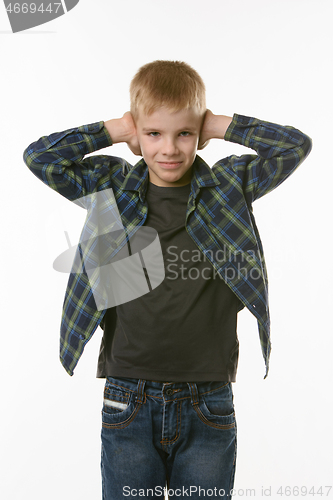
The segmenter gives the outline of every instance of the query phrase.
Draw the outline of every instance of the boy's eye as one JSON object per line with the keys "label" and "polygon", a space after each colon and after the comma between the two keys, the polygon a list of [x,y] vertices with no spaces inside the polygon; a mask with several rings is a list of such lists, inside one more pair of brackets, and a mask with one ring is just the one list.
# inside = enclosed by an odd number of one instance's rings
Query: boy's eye
{"label": "boy's eye", "polygon": [[[148,133],[149,136],[156,137],[160,135],[160,133],[155,131],[153,131]],[[189,136],[190,134],[191,133],[187,131],[183,131],[178,135],[185,137]]]}

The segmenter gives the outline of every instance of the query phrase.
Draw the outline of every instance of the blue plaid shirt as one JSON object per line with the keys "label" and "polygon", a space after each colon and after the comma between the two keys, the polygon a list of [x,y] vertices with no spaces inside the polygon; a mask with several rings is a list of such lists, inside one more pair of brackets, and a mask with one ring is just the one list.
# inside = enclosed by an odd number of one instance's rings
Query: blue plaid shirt
{"label": "blue plaid shirt", "polygon": [[[225,140],[243,145],[254,150],[256,154],[233,155],[219,161],[211,168],[197,155],[195,159],[185,222],[187,232],[212,265],[241,301],[240,309],[246,306],[257,319],[261,346],[265,362],[267,377],[271,347],[267,273],[262,245],[252,210],[253,202],[272,190],[284,181],[308,155],[312,146],[311,139],[297,129],[235,114],[225,134]],[[125,159],[104,155],[84,156],[113,144],[111,139],[102,121],[42,137],[27,148],[24,153],[24,161],[32,172],[50,187],[72,201],[108,188],[112,188],[124,228],[130,238],[147,218],[148,207],[145,197],[148,183],[148,168],[143,158],[133,167]],[[67,372],[72,375],[85,346],[103,319],[105,311],[97,309],[87,275],[73,267],[66,290],[61,323],[60,348],[60,359]],[[116,245],[112,250],[114,255],[120,249]],[[89,229],[89,219],[85,224]]]}

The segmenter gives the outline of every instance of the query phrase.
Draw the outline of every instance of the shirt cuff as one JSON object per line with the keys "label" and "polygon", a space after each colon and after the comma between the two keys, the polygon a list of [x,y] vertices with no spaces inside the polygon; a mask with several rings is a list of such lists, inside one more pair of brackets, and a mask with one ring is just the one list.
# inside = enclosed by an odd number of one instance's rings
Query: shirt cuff
{"label": "shirt cuff", "polygon": [[240,144],[247,147],[251,148],[251,145],[250,145],[252,134],[250,129],[259,126],[259,120],[255,118],[237,114],[235,113],[231,122],[224,136],[224,140],[231,142]]}
{"label": "shirt cuff", "polygon": [[88,139],[86,141],[89,153],[93,152],[97,150],[112,146],[113,142],[107,130],[104,126],[104,121],[101,121],[81,126],[77,128],[77,132],[78,132],[84,135],[89,135],[84,139]]}

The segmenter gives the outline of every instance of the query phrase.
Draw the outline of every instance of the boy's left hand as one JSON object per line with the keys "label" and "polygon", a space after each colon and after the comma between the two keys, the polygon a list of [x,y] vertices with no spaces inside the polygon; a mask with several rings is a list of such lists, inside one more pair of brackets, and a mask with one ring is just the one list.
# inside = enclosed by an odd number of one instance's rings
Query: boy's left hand
{"label": "boy's left hand", "polygon": [[210,123],[212,119],[212,117],[214,117],[213,113],[208,109],[207,108],[204,118],[200,134],[198,146],[198,150],[201,150],[205,148],[209,143],[211,138],[210,133]]}
{"label": "boy's left hand", "polygon": [[222,115],[216,115],[212,113],[208,108],[207,110],[204,119],[199,139],[198,148],[200,150],[207,146],[209,142],[212,138],[224,139],[225,133],[233,118],[228,116]]}

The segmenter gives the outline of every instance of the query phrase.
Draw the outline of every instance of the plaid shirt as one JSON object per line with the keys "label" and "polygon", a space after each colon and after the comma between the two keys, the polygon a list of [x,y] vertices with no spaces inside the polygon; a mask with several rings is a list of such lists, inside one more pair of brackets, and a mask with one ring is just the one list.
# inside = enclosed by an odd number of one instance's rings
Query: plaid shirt
{"label": "plaid shirt", "polygon": [[[211,168],[197,155],[194,163],[185,224],[187,232],[216,270],[241,301],[240,309],[246,306],[257,319],[261,346],[265,362],[267,377],[271,349],[268,301],[268,281],[262,245],[252,211],[252,203],[282,183],[308,155],[312,146],[311,138],[292,127],[279,125],[248,117],[235,114],[225,134],[225,140],[244,145],[254,150],[257,154],[232,155],[219,161]],[[24,151],[24,161],[32,172],[50,187],[72,201],[108,188],[112,188],[123,225],[129,237],[146,221],[148,207],[145,198],[148,182],[148,168],[143,158],[133,167],[123,159],[105,155],[94,155],[84,159],[85,155],[112,145],[112,141],[102,121],[42,137]],[[102,320],[106,310],[98,311],[87,275],[73,267],[69,277],[62,313],[60,345],[60,359],[67,372],[72,375],[85,346]],[[119,249],[116,244],[112,249],[114,255]],[[84,224],[89,228],[89,220]]]}

